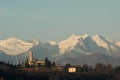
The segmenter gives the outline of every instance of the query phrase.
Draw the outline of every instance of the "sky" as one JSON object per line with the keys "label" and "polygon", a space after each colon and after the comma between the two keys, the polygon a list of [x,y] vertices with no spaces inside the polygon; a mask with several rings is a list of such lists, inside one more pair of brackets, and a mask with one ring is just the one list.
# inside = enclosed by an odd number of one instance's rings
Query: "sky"
{"label": "sky", "polygon": [[16,37],[20,39],[27,40],[39,39],[40,40],[44,42],[52,40],[58,42],[65,39],[71,35],[74,34],[80,35],[87,34],[92,35],[90,36],[97,34],[106,36],[118,41],[120,41],[120,0],[0,0],[0,39],[5,39],[11,37]]}

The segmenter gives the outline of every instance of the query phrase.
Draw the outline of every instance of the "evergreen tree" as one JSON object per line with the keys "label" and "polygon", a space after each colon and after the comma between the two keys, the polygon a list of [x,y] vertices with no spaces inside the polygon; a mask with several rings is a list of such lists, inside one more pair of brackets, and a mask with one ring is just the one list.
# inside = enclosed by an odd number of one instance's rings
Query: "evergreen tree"
{"label": "evergreen tree", "polygon": [[56,64],[54,60],[52,66],[55,66]]}
{"label": "evergreen tree", "polygon": [[98,72],[105,72],[105,66],[101,63],[97,63],[95,67],[95,71]]}
{"label": "evergreen tree", "polygon": [[46,56],[45,61],[45,67],[49,66],[48,65],[48,58]]}
{"label": "evergreen tree", "polygon": [[28,56],[25,63],[25,67],[29,67],[28,58]]}
{"label": "evergreen tree", "polygon": [[45,67],[51,68],[52,64],[48,59],[46,56],[45,61]]}

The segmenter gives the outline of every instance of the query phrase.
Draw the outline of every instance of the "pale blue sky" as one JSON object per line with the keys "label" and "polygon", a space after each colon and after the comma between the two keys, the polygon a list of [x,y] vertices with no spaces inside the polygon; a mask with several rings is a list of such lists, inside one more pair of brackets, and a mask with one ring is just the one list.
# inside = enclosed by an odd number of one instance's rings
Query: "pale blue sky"
{"label": "pale blue sky", "polygon": [[90,35],[100,34],[111,38],[115,40],[119,40],[120,42],[120,0],[0,0],[0,39],[4,39],[6,38],[13,37],[13,36],[21,39],[26,40],[38,39],[44,42],[47,41],[51,40],[60,41],[68,37],[72,34],[75,34],[82,35],[86,33]]}

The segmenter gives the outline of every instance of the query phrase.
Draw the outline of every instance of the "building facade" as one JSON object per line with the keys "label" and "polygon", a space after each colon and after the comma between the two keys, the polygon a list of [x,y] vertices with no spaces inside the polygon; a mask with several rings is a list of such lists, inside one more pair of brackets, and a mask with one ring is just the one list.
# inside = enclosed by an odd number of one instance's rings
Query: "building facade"
{"label": "building facade", "polygon": [[76,73],[76,67],[69,67],[68,70],[69,73]]}
{"label": "building facade", "polygon": [[29,53],[29,61],[28,62],[30,66],[45,66],[45,60],[34,60],[33,57],[33,52],[31,50]]}

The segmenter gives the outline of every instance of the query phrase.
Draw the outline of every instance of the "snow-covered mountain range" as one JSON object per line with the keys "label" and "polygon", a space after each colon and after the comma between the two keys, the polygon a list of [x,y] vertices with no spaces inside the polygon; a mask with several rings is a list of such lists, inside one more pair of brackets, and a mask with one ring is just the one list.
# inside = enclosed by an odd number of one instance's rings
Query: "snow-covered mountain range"
{"label": "snow-covered mountain range", "polygon": [[38,41],[34,42],[29,42],[23,41],[14,37],[10,37],[12,38],[9,38],[5,40],[0,40],[0,51],[2,51],[9,55],[15,55],[20,54],[28,50],[34,46],[37,42]]}
{"label": "snow-covered mountain range", "polygon": [[92,36],[92,37],[87,34],[81,36],[79,35],[74,34],[72,35],[66,39],[57,43],[54,41],[50,41],[43,43],[38,40],[30,41],[25,41],[15,38],[16,37],[9,38],[5,40],[0,40],[0,59],[3,59],[1,55],[5,54],[7,59],[8,60],[9,60],[8,56],[14,57],[25,60],[25,59],[22,58],[29,55],[28,51],[32,49],[34,57],[37,58],[44,59],[45,57],[49,57],[50,59],[55,60],[61,63],[60,61],[64,62],[63,60],[67,59],[71,59],[72,60],[77,58],[83,56],[97,55],[97,54],[101,55],[105,55],[107,57],[114,57],[109,59],[118,58],[116,59],[120,58],[120,42],[115,41],[107,38],[100,35],[98,35]]}
{"label": "snow-covered mountain range", "polygon": [[69,52],[73,50],[73,51],[77,51],[79,53],[88,54],[86,53],[90,54],[97,53],[102,53],[107,55],[114,56],[118,54],[119,54],[120,50],[120,44],[119,44],[120,42],[117,42],[106,38],[99,35],[97,35],[90,37],[90,36],[86,34],[81,36],[73,34],[73,35],[68,38],[69,39],[64,40],[59,43],[58,44],[58,45],[60,49],[60,54],[64,54],[65,52]]}

